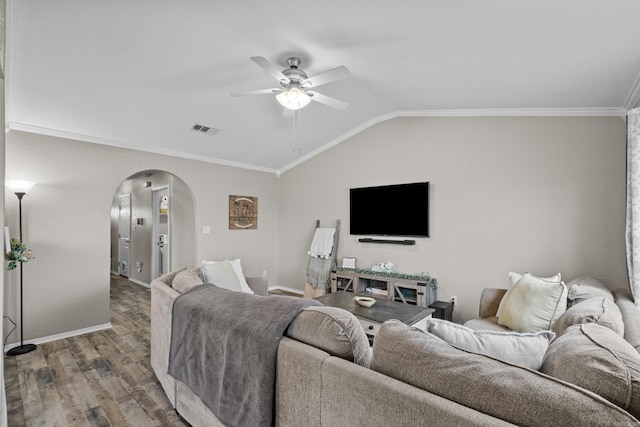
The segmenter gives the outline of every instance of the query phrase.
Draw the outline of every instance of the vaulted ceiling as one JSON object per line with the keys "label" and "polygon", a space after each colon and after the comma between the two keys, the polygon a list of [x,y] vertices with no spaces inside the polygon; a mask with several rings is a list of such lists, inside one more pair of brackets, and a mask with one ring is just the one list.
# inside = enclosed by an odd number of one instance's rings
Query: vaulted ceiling
{"label": "vaulted ceiling", "polygon": [[[273,171],[282,171],[376,122],[401,115],[622,115],[637,102],[640,92],[640,24],[640,3],[636,0],[541,0],[533,1],[491,0],[355,1],[263,0],[108,0],[7,0],[6,117],[9,128]],[[285,70],[288,56],[301,57],[303,69],[311,76],[343,64],[351,71],[351,77],[321,86],[320,92],[350,104],[343,112],[312,101],[298,116],[286,115],[272,94],[232,98],[233,91],[276,87],[278,82],[249,59],[261,55]],[[221,130],[214,136],[190,130],[196,123]]]}

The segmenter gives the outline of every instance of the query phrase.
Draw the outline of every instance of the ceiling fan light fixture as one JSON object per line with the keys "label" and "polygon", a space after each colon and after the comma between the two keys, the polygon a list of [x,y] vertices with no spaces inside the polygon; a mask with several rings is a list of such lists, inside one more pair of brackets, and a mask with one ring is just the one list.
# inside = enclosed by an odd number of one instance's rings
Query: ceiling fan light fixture
{"label": "ceiling fan light fixture", "polygon": [[277,101],[284,107],[291,110],[296,110],[301,109],[305,107],[309,104],[311,100],[311,96],[307,94],[298,87],[295,86],[283,91],[276,95]]}

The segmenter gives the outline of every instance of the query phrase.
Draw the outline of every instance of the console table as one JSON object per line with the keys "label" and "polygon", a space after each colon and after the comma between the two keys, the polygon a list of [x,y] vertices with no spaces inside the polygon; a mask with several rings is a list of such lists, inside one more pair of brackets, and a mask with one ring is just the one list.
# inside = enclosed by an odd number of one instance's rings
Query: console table
{"label": "console table", "polygon": [[386,273],[377,274],[372,271],[348,269],[338,269],[331,273],[331,293],[341,290],[351,292],[355,295],[369,296],[418,306],[426,308],[437,300],[437,280],[430,277],[402,275],[393,275]]}
{"label": "console table", "polygon": [[378,299],[372,307],[363,307],[357,304],[354,299],[354,294],[349,292],[339,291],[332,293],[326,294],[315,299],[324,305],[341,308],[354,314],[363,327],[366,333],[371,336],[375,336],[379,329],[381,324],[390,319],[396,319],[406,324],[422,329],[426,329],[427,319],[430,318],[435,310],[431,308],[424,308],[387,300]]}

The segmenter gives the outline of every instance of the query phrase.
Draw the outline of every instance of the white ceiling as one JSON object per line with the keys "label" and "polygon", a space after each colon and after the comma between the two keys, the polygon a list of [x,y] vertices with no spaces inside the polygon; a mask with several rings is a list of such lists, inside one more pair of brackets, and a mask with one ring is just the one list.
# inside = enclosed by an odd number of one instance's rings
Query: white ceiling
{"label": "white ceiling", "polygon": [[[384,119],[404,115],[623,115],[640,97],[640,0],[406,0],[393,2],[386,0],[276,0],[171,0],[7,0],[6,119],[10,128],[280,172],[354,133]],[[294,137],[292,117],[284,117],[273,95],[230,97],[232,91],[277,87],[275,79],[249,60],[249,56],[263,56],[285,69],[288,56],[300,56],[303,69],[311,76],[342,64],[350,69],[352,77],[322,86],[318,91],[350,103],[342,112],[314,102],[301,111],[299,128]],[[195,122],[221,129],[216,136],[202,135],[190,130]]]}

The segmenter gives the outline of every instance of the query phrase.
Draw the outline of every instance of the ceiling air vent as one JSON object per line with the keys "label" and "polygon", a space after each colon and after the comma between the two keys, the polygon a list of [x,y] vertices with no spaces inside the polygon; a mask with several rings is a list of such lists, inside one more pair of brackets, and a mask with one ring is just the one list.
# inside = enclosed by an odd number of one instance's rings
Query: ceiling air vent
{"label": "ceiling air vent", "polygon": [[215,135],[220,132],[220,129],[214,128],[212,127],[199,124],[194,124],[191,129],[198,132],[206,134],[211,136]]}

